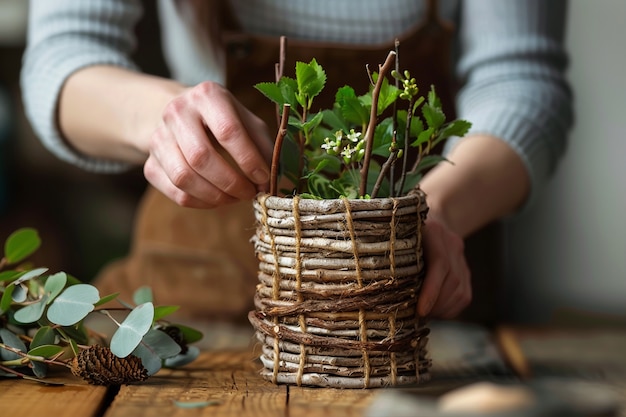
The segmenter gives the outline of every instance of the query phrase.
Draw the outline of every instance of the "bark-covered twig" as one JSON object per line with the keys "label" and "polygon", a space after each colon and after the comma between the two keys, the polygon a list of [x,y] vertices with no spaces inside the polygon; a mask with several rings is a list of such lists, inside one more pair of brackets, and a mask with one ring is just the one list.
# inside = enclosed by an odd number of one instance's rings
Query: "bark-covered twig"
{"label": "bark-covered twig", "polygon": [[375,129],[377,124],[377,117],[378,101],[384,77],[395,62],[396,52],[394,51],[390,51],[383,65],[379,67],[379,73],[372,95],[372,100],[369,124],[368,125],[365,136],[366,147],[361,170],[361,176],[359,194],[362,198],[366,194],[368,174],[372,151],[374,138]]}
{"label": "bark-covered twig", "polygon": [[270,195],[275,196],[277,195],[277,181],[280,164],[280,157],[282,148],[282,144],[287,132],[288,119],[290,111],[290,104],[284,104],[282,116],[274,145],[270,175]]}

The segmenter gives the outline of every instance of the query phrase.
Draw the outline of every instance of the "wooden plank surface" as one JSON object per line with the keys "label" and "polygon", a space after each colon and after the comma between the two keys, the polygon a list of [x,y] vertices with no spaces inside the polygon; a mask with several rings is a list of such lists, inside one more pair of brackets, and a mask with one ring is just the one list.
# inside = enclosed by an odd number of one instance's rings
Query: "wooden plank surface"
{"label": "wooden plank surface", "polygon": [[262,379],[259,374],[260,365],[255,354],[248,350],[205,353],[191,366],[175,370],[164,370],[142,384],[122,387],[104,417],[117,417],[188,416],[192,405],[198,405],[191,413],[195,416],[283,416],[281,415],[315,417],[352,416],[363,415],[372,392],[364,390],[337,390],[291,387],[276,385]]}
{"label": "wooden plank surface", "polygon": [[98,416],[101,409],[106,406],[107,388],[100,386],[92,386],[74,378],[70,375],[65,377],[49,378],[50,381],[66,383],[62,386],[46,385],[32,381],[16,379],[0,379],[0,415],[8,417],[39,417],[48,416],[61,417],[66,416],[87,417]]}

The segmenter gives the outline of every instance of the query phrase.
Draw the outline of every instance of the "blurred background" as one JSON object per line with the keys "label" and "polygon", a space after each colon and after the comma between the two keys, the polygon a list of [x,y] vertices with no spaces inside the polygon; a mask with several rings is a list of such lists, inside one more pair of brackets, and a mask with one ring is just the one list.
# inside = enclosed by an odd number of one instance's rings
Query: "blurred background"
{"label": "blurred background", "polygon": [[[506,224],[506,270],[501,301],[501,320],[525,323],[543,323],[564,320],[593,320],[626,322],[626,167],[623,161],[626,145],[621,124],[626,106],[626,56],[624,52],[626,4],[624,0],[605,0],[598,2],[571,0],[567,41],[571,57],[569,76],[575,92],[577,120],[565,159],[535,207]],[[88,282],[104,264],[126,254],[129,248],[135,206],[145,186],[140,170],[121,175],[106,176],[90,174],[59,161],[45,150],[33,134],[23,114],[19,88],[19,72],[25,41],[28,2],[24,0],[0,0],[0,240],[19,227],[27,226],[39,229],[44,244],[32,261],[56,271],[62,270]],[[150,36],[151,42],[140,42],[137,60],[145,70],[158,74],[167,74],[160,55],[154,24],[154,2],[146,1],[146,16],[137,28],[139,38]]]}

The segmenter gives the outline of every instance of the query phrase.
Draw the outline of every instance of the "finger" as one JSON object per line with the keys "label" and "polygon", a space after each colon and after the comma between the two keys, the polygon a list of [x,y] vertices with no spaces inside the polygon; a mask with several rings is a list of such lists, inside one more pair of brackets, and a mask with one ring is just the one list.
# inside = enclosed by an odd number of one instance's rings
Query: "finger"
{"label": "finger", "polygon": [[[206,124],[218,143],[230,156],[249,181],[255,184],[266,184],[269,180],[269,167],[268,162],[271,158],[271,152],[266,143],[261,151],[251,137],[248,128],[252,130],[258,122],[254,123],[248,114],[242,120],[241,113],[243,112],[242,108],[226,90],[214,84],[204,83],[199,86],[200,92],[210,97],[211,107],[205,106],[199,108]],[[268,138],[262,139],[267,142]],[[261,134],[257,132],[257,136]]]}
{"label": "finger", "polygon": [[149,182],[157,189],[167,197],[182,207],[205,209],[212,208],[227,204],[233,203],[238,200],[222,192],[211,184],[206,182],[205,186],[206,192],[202,194],[204,198],[198,198],[189,193],[182,190],[172,183],[154,156],[150,156],[144,165],[144,175]]}
{"label": "finger", "polygon": [[471,287],[469,284],[469,277],[456,273],[450,273],[446,278],[438,299],[431,311],[431,316],[448,319],[456,317],[469,303],[471,299]]}
{"label": "finger", "polygon": [[423,229],[424,245],[424,252],[426,273],[419,296],[417,309],[420,316],[424,317],[429,315],[439,296],[440,291],[446,277],[450,269],[450,265],[444,250],[439,230],[440,226],[435,223],[427,223]]}
{"label": "finger", "polygon": [[[164,114],[164,121],[170,136],[164,143],[176,143],[183,158],[186,162],[184,167],[169,166],[165,168],[167,173],[176,173],[180,178],[169,177],[174,184],[198,197],[194,192],[199,191],[187,187],[186,181],[194,177],[184,170],[188,167],[222,191],[238,199],[251,199],[256,192],[255,186],[234,166],[237,163],[229,163],[220,153],[213,140],[213,136],[205,127],[202,114],[195,108],[189,108],[190,104],[182,98],[169,104]],[[172,159],[168,153],[159,158],[164,165],[169,163],[166,159]],[[231,114],[230,118],[237,118],[236,115]]]}

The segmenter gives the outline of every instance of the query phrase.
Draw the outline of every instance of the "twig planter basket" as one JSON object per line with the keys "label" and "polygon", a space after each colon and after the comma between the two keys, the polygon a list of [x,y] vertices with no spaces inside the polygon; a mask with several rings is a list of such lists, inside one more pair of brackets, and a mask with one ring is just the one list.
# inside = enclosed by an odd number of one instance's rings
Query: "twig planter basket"
{"label": "twig planter basket", "polygon": [[421,233],[428,209],[422,192],[417,190],[406,196],[395,198],[319,200],[258,195],[254,202],[256,233],[252,239],[259,262],[258,283],[255,298],[255,310],[248,314],[259,342],[263,377],[275,383],[340,388],[368,388],[414,384],[428,380],[430,364],[427,353],[428,327],[416,314],[417,298],[422,284],[424,268]]}

